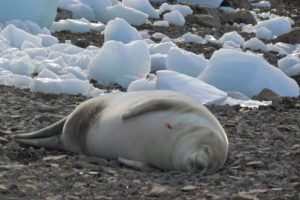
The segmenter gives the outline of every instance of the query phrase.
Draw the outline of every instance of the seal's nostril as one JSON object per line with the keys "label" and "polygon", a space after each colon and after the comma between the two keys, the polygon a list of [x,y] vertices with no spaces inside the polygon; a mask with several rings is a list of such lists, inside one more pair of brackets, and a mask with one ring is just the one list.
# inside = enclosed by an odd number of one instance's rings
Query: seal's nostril
{"label": "seal's nostril", "polygon": [[202,148],[207,155],[211,155],[210,154],[209,146],[207,145],[203,145],[203,147]]}

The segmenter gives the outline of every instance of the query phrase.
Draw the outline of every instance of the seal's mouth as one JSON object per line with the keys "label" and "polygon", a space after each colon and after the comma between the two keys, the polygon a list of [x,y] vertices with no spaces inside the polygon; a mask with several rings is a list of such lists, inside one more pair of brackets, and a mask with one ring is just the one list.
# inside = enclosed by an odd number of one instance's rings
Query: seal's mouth
{"label": "seal's mouth", "polygon": [[203,174],[207,172],[208,166],[208,158],[207,151],[204,149],[208,148],[207,145],[204,145],[200,151],[194,153],[189,157],[188,161],[189,165],[188,166],[190,171],[194,173],[203,173]]}
{"label": "seal's mouth", "polygon": [[184,129],[185,135],[181,139],[177,141],[172,152],[173,163],[174,169],[195,173],[207,174],[211,174],[217,171],[224,164],[227,154],[227,144],[224,144],[221,138],[215,133],[211,131],[211,129],[204,127],[189,127],[189,129]]}

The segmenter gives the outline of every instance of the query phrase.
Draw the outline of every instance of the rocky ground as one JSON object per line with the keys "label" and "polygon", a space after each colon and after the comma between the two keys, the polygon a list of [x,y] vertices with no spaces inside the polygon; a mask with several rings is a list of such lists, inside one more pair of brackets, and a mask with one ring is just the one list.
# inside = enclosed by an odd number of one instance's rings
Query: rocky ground
{"label": "rocky ground", "polygon": [[[152,171],[139,171],[128,168],[115,161],[107,161],[102,159],[66,152],[50,150],[42,148],[38,149],[17,144],[8,137],[9,134],[34,131],[47,126],[67,115],[81,102],[87,99],[83,96],[42,94],[0,85],[0,199],[40,199],[55,200],[66,199],[70,200],[83,199],[222,199],[300,199],[300,98],[284,98],[278,103],[271,106],[254,109],[248,109],[237,106],[207,106],[220,121],[228,135],[230,145],[228,159],[223,169],[212,175],[204,175],[174,172]],[[194,32],[195,26],[199,35],[203,36],[207,33],[220,37],[226,31],[238,29],[229,24],[223,25],[221,29],[215,29],[204,27],[188,21],[184,28],[171,27],[167,28],[155,28],[149,25],[145,25],[137,28],[141,30],[147,29],[151,32],[162,32],[173,39],[189,31]],[[84,34],[72,34],[67,31],[54,34],[62,41],[71,40],[73,44],[83,47],[90,45],[101,46],[103,42],[103,36],[95,32]],[[299,0],[272,0],[273,6],[277,8],[278,14],[292,17],[300,25]],[[211,44],[203,45],[177,44],[181,47],[197,53],[204,53],[207,58],[219,47]],[[264,56],[276,66],[276,62],[280,57],[273,53],[268,53]],[[252,35],[243,34],[246,39]],[[293,13],[297,8],[298,12]]]}

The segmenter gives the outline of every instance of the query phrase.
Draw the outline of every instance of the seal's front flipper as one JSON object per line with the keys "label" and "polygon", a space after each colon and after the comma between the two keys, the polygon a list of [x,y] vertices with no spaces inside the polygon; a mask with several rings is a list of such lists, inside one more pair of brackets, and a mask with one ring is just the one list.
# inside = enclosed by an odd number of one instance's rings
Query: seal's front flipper
{"label": "seal's front flipper", "polygon": [[[166,110],[171,109],[175,107],[179,108],[182,102],[180,101],[175,100],[171,97],[169,98],[164,98],[148,99],[139,103],[128,108],[126,112],[121,115],[122,119],[127,119],[143,114],[147,112],[156,111]],[[181,107],[185,107],[183,106],[181,106]]]}
{"label": "seal's front flipper", "polygon": [[120,157],[119,156],[118,161],[121,163],[130,168],[137,169],[135,170],[147,171],[151,171],[157,169],[148,164],[140,161],[136,161],[130,160]]}
{"label": "seal's front flipper", "polygon": [[54,149],[64,149],[63,146],[61,139],[61,136],[64,125],[67,118],[65,118],[45,128],[35,132],[22,134],[17,134],[10,137],[15,140],[17,142],[37,147],[42,147]]}

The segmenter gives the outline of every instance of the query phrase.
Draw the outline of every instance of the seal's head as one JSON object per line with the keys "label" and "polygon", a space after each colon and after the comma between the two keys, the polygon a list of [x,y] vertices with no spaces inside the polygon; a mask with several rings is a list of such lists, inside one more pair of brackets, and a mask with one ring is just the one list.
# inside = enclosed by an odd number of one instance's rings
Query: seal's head
{"label": "seal's head", "polygon": [[191,131],[187,133],[179,140],[175,146],[173,154],[173,165],[176,170],[185,171],[196,173],[203,173],[210,174],[216,171],[221,168],[224,164],[227,157],[228,149],[228,145],[227,138],[223,138],[219,134],[226,135],[222,128],[220,133],[213,132],[216,130],[212,130],[206,127],[194,127]]}

